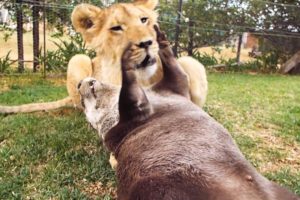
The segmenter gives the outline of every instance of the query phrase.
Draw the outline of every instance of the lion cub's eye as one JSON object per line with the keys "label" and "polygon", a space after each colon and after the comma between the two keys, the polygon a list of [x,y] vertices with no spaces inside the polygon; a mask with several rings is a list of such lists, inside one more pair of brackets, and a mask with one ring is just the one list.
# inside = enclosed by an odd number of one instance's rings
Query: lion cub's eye
{"label": "lion cub's eye", "polygon": [[142,17],[141,20],[142,23],[146,23],[148,20],[148,18],[146,17]]}
{"label": "lion cub's eye", "polygon": [[111,27],[110,30],[115,31],[119,31],[123,30],[121,26],[113,26],[115,27]]}

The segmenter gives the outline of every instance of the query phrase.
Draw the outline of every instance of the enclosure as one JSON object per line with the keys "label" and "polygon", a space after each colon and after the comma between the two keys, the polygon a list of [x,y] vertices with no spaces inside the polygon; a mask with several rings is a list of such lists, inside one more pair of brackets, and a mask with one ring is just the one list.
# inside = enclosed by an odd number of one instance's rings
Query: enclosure
{"label": "enclosure", "polygon": [[[157,9],[160,14],[159,21],[160,25],[167,33],[174,46],[174,53],[180,55],[190,55],[198,59],[208,68],[212,68],[217,70],[242,71],[276,72],[285,67],[286,61],[298,52],[300,44],[299,25],[299,1],[264,1],[260,0],[250,1],[199,1],[195,0],[183,1],[173,1],[165,0],[160,2]],[[19,73],[25,71],[32,71],[44,74],[65,72],[68,62],[73,55],[80,53],[85,53],[92,57],[95,55],[92,49],[88,49],[80,37],[73,29],[70,19],[70,15],[75,5],[82,3],[91,3],[101,7],[106,7],[114,3],[114,1],[54,1],[19,0],[17,1],[4,1],[0,3],[1,10],[0,21],[0,40],[1,44],[0,59],[0,74],[6,74]],[[284,73],[299,73],[290,69],[299,67],[299,58],[297,57],[293,66]]]}
{"label": "enclosure", "polygon": [[[165,30],[177,56],[190,55],[204,64],[208,74],[209,94],[204,110],[227,128],[246,157],[263,175],[300,195],[300,77],[290,75],[299,73],[300,59],[299,53],[300,49],[300,0],[251,0],[241,1],[237,0],[219,1],[181,0],[177,1],[161,0],[157,8],[161,29]],[[89,127],[83,113],[72,108],[62,108],[52,111],[10,115],[0,114],[0,199],[115,199],[116,180],[114,174],[108,163],[108,157],[96,132]],[[69,0],[57,1],[18,0],[10,1],[0,1],[0,105],[17,105],[34,102],[44,102],[61,99],[67,96],[65,75],[68,61],[76,54],[83,53],[93,58],[96,54],[73,29],[70,18],[73,8],[80,3],[89,3],[104,8],[120,1]]]}

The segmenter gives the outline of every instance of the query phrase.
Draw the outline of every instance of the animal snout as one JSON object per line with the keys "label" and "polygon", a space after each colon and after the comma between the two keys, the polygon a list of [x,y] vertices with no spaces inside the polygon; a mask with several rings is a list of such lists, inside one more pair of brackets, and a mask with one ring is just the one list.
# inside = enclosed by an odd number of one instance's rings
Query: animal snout
{"label": "animal snout", "polygon": [[89,82],[89,86],[93,86],[96,81],[97,80],[90,80]]}
{"label": "animal snout", "polygon": [[142,48],[146,48],[145,49],[149,47],[151,44],[152,46],[153,41],[152,43],[152,40],[148,40],[146,41],[140,42],[138,45],[138,47]]}
{"label": "animal snout", "polygon": [[83,80],[82,80],[78,83],[77,88],[77,89],[81,89],[80,88],[82,84]]}

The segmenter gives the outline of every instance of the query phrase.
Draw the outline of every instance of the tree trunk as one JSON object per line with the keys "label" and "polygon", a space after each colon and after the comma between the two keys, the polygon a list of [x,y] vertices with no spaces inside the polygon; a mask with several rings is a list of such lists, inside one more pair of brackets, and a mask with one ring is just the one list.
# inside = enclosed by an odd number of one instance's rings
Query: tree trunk
{"label": "tree trunk", "polygon": [[39,7],[35,5],[39,3],[38,0],[34,0],[33,4],[34,4],[32,8],[33,24],[33,72],[36,72],[39,67]]}
{"label": "tree trunk", "polygon": [[23,19],[22,4],[22,0],[17,0],[17,5],[16,3],[17,9],[16,8],[17,12],[16,11],[17,18],[17,33],[18,51],[18,72],[22,73],[24,70],[24,56],[23,39]]}
{"label": "tree trunk", "polygon": [[300,50],[292,56],[289,60],[284,63],[280,70],[281,73],[286,74],[300,74]]}
{"label": "tree trunk", "polygon": [[[194,43],[194,23],[193,19],[195,18],[194,11],[194,9],[191,9],[191,13],[188,25],[188,49],[187,47],[188,51],[188,55],[191,56],[193,55]],[[192,4],[194,4],[194,0],[192,0]]]}
{"label": "tree trunk", "polygon": [[173,49],[174,54],[177,58],[178,54],[179,38],[180,32],[180,22],[182,10],[182,0],[179,0],[178,7],[178,13],[176,23],[175,41],[175,43]]}
{"label": "tree trunk", "polygon": [[240,56],[241,52],[242,40],[243,35],[241,33],[239,36],[238,46],[237,53],[236,61],[239,66],[240,63]]}
{"label": "tree trunk", "polygon": [[188,35],[188,55],[191,56],[193,55],[194,41],[194,22],[190,20],[188,26],[189,24]]}
{"label": "tree trunk", "polygon": [[46,10],[45,4],[46,6],[46,0],[43,0],[43,58],[44,56],[43,65],[43,77],[46,78],[46,69],[47,61],[46,46],[46,13],[47,15]]}

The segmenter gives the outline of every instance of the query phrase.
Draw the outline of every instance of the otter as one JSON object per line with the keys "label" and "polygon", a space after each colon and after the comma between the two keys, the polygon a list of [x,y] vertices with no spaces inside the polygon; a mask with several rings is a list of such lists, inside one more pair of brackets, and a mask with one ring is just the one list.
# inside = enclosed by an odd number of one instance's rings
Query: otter
{"label": "otter", "polygon": [[159,47],[159,55],[162,62],[164,75],[161,81],[147,89],[143,89],[138,83],[135,71],[138,63],[134,61],[134,54],[131,43],[126,49],[121,59],[122,67],[122,84],[118,103],[119,121],[104,137],[104,143],[107,149],[115,155],[118,163],[116,170],[118,184],[117,191],[118,199],[123,200],[299,200],[300,198],[286,189],[270,181],[257,172],[255,168],[248,162],[234,142],[228,131],[220,124],[201,109],[190,101],[189,95],[188,78],[179,66],[174,56],[164,33],[155,25]]}
{"label": "otter", "polygon": [[106,133],[117,123],[119,119],[118,104],[118,97],[120,90],[120,86],[112,85],[98,81],[94,78],[88,77],[79,82],[78,86],[77,86],[81,101],[81,106],[83,107],[86,118],[93,128],[97,130],[99,137],[103,139]]}

